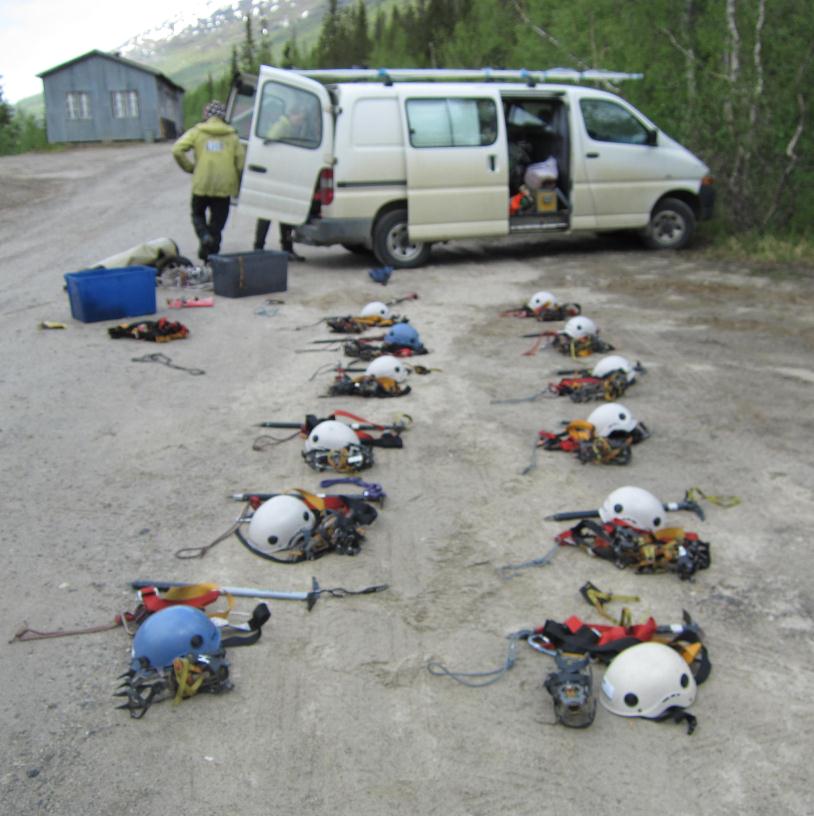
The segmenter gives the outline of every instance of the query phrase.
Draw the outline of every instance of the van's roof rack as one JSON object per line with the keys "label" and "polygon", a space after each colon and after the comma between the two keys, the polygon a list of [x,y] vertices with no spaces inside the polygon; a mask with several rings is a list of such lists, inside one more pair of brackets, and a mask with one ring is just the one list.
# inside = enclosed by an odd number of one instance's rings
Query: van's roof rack
{"label": "van's roof rack", "polygon": [[556,68],[541,70],[484,68],[480,69],[395,69],[340,68],[336,69],[295,69],[296,73],[322,82],[379,81],[389,86],[396,82],[425,81],[475,81],[520,82],[533,86],[539,83],[554,82],[581,82],[588,81],[611,82],[642,79],[644,74],[591,69],[582,71],[568,68]]}

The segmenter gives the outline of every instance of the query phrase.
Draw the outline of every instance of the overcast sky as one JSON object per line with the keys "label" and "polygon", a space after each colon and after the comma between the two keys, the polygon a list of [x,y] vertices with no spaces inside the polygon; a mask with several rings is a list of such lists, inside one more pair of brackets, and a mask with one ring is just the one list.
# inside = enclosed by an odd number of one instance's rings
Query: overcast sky
{"label": "overcast sky", "polygon": [[42,83],[37,74],[93,49],[112,50],[128,39],[168,20],[178,13],[200,12],[202,17],[208,15],[207,6],[229,6],[229,0],[214,4],[209,0],[107,0],[0,0],[0,82],[5,100],[14,103],[23,98],[42,92]]}

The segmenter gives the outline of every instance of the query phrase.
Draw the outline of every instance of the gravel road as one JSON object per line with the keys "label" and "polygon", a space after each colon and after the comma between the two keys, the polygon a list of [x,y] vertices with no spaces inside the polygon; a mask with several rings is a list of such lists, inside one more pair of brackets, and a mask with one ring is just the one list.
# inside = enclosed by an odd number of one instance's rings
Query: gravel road
{"label": "gravel road", "polygon": [[[0,773],[2,812],[13,814],[274,813],[481,816],[497,814],[811,814],[812,773],[807,753],[814,741],[811,577],[814,291],[811,272],[761,271],[711,261],[698,251],[658,254],[609,238],[439,245],[427,269],[395,272],[386,289],[368,279],[369,261],[341,250],[300,247],[306,263],[290,264],[285,304],[265,307],[265,298],[217,299],[214,309],[169,310],[165,301],[183,290],[158,288],[159,314],[187,324],[190,337],[160,346],[108,337],[106,324],[72,321],[62,276],[147,239],[170,236],[193,258],[197,249],[188,215],[189,178],[174,165],[167,144],[94,147],[0,159],[1,481],[4,567]],[[601,707],[588,730],[557,727],[543,682],[554,661],[520,643],[515,667],[489,688],[471,689],[426,671],[431,659],[461,671],[485,671],[503,664],[509,632],[572,616],[602,622],[578,593],[584,582],[640,599],[627,604],[635,621],[678,622],[685,609],[702,625],[714,670],[692,706],[699,728],[615,717]],[[229,651],[234,691],[155,705],[140,722],[113,707],[116,678],[128,666],[130,642],[123,630],[41,641],[5,643],[24,622],[37,630],[68,629],[106,623],[136,603],[132,579],[199,580],[291,591],[307,590],[314,575],[324,587],[389,584],[382,594],[320,601],[310,614],[302,603],[271,602],[272,619],[258,645]],[[207,544],[231,525],[240,507],[226,496],[244,490],[318,489],[319,476],[303,464],[297,440],[253,451],[263,419],[298,420],[342,408],[383,423],[404,411],[414,418],[402,450],[379,450],[368,476],[389,494],[360,554],[289,566],[262,562],[230,537],[197,561],[178,561],[175,549]],[[652,431],[627,467],[583,465],[564,453],[540,452],[536,469],[523,476],[537,432],[586,415],[593,407],[558,399],[495,404],[542,390],[569,361],[550,348],[525,356],[536,323],[498,316],[540,288],[579,304],[619,353],[642,362],[648,371],[622,400]],[[550,563],[505,580],[498,567],[541,556],[566,526],[543,518],[558,511],[598,507],[609,492],[625,483],[644,487],[665,501],[677,501],[689,487],[742,499],[730,510],[702,500],[706,521],[682,512],[670,518],[711,543],[712,565],[689,583],[669,574],[637,575],[566,547]],[[367,301],[396,299],[413,291],[420,297],[396,306],[422,334],[433,374],[412,377],[412,394],[393,400],[324,399],[332,375],[313,373],[341,357],[309,342],[329,335],[320,317],[356,313]],[[234,211],[225,234],[225,252],[249,249],[254,223]],[[132,359],[157,350],[204,376]],[[39,329],[42,320],[66,322],[65,331]]]}

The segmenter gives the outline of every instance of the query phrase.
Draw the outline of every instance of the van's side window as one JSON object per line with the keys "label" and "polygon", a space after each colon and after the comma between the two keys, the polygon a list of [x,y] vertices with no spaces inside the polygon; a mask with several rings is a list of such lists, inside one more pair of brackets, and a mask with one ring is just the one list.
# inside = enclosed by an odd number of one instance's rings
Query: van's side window
{"label": "van's side window", "polygon": [[648,136],[648,129],[626,109],[612,101],[596,99],[580,99],[580,107],[588,135],[595,140],[631,144],[647,144]]}
{"label": "van's side window", "polygon": [[486,145],[494,143],[497,137],[497,112],[495,103],[490,99],[454,98],[434,99],[411,99],[407,101],[406,108],[411,146],[421,148],[453,147]]}
{"label": "van's side window", "polygon": [[318,148],[322,140],[322,120],[320,103],[317,96],[309,92],[275,82],[270,81],[263,84],[259,114],[256,118],[255,136],[265,140],[278,141],[310,149]]}

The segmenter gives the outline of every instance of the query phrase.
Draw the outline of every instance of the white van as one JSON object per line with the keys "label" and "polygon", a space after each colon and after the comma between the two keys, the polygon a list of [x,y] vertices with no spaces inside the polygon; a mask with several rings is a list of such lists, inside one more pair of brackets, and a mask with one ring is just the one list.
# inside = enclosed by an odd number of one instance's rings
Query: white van
{"label": "white van", "polygon": [[315,245],[340,244],[352,252],[374,252],[379,262],[396,268],[425,265],[433,242],[513,235],[637,230],[651,248],[678,249],[688,245],[699,219],[711,217],[715,190],[707,166],[619,96],[591,87],[550,83],[552,76],[571,78],[568,69],[537,73],[528,71],[378,70],[293,71],[262,66],[259,76],[237,81],[230,98],[230,119],[247,143],[247,156],[238,203],[240,212],[296,226],[295,241]]}

